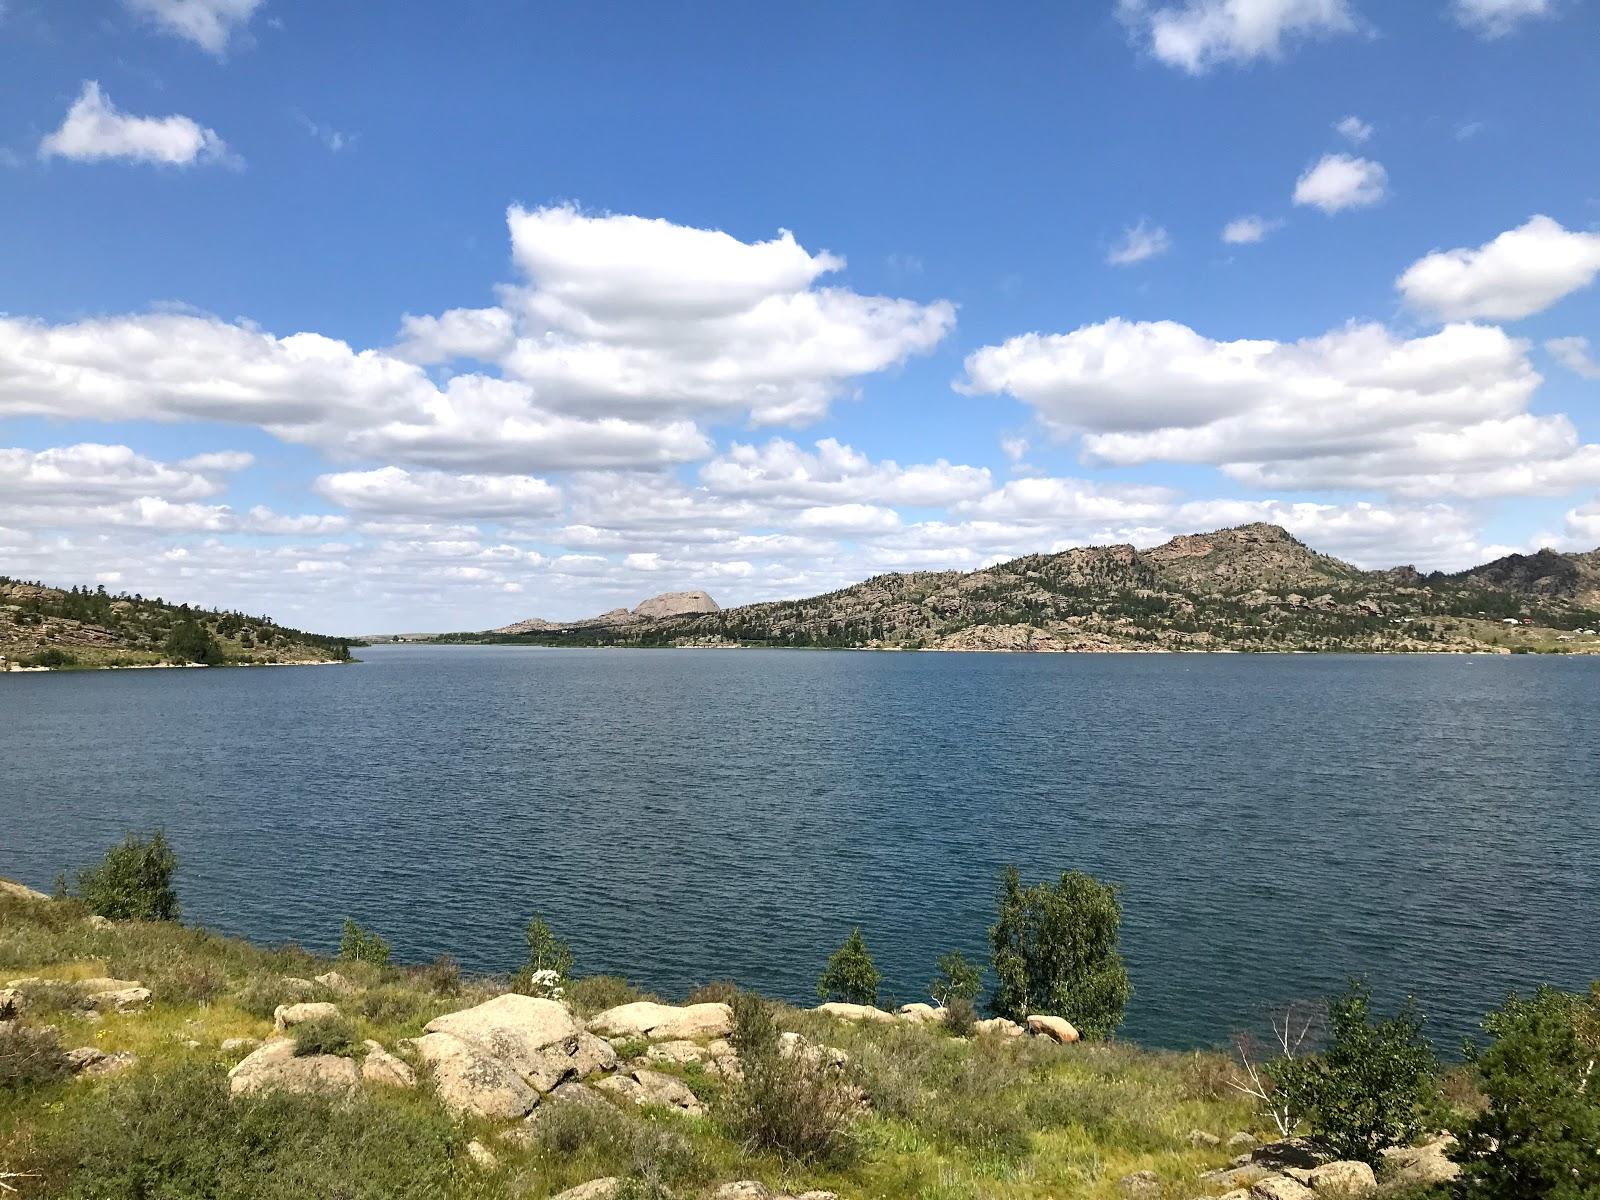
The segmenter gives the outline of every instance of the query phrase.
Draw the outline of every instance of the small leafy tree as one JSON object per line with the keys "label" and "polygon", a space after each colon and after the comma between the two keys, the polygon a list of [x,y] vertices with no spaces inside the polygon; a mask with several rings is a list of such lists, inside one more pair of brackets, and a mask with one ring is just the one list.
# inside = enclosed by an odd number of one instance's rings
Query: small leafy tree
{"label": "small leafy tree", "polygon": [[363,928],[348,916],[343,923],[338,957],[343,961],[369,963],[380,967],[387,964],[390,954],[390,945],[373,930]]}
{"label": "small leafy tree", "polygon": [[1064,872],[1057,883],[1023,887],[1016,867],[1007,867],[1002,875],[999,919],[989,932],[997,984],[991,1003],[996,1014],[1019,1022],[1035,1012],[1065,1017],[1086,1037],[1109,1037],[1120,1023],[1132,987],[1117,945],[1121,915],[1117,888],[1080,871]]}
{"label": "small leafy tree", "polygon": [[573,953],[568,945],[558,937],[542,915],[535,913],[525,929],[527,960],[515,979],[516,989],[526,994],[558,998],[564,994],[564,983],[571,978],[575,962]]}
{"label": "small leafy tree", "polygon": [[929,986],[930,993],[938,1004],[948,1007],[956,998],[973,1003],[982,989],[982,974],[980,968],[970,962],[960,952],[952,951],[940,956],[936,961],[936,977]]}
{"label": "small leafy tree", "polygon": [[1458,1131],[1460,1143],[1454,1154],[1463,1167],[1457,1193],[1465,1200],[1517,1197],[1529,1200],[1589,1200],[1600,1195],[1600,1047],[1600,983],[1583,999],[1544,986],[1528,1001],[1513,994],[1501,1008],[1484,1019],[1484,1030],[1492,1040],[1486,1049],[1467,1048],[1488,1106]]}
{"label": "small leafy tree", "polygon": [[178,859],[161,831],[147,838],[132,834],[108,851],[100,863],[78,873],[74,893],[94,913],[105,918],[176,921],[181,910],[172,882]]}
{"label": "small leafy tree", "polygon": [[818,997],[858,1004],[875,1006],[878,1001],[878,993],[881,977],[868,950],[858,926],[829,959],[817,985]]}
{"label": "small leafy tree", "polygon": [[1351,979],[1344,993],[1328,1005],[1328,1043],[1322,1053],[1295,1058],[1282,1058],[1267,1069],[1288,1110],[1306,1115],[1313,1132],[1342,1157],[1376,1163],[1381,1149],[1411,1140],[1420,1130],[1428,1092],[1437,1065],[1434,1053],[1423,1033],[1424,1020],[1410,998],[1392,1018],[1373,1020],[1370,990],[1362,980]]}

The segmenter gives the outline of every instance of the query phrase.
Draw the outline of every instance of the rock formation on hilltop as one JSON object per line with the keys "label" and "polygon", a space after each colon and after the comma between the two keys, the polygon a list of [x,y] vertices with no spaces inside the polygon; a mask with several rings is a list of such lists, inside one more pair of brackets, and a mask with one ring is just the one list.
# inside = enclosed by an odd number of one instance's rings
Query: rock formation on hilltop
{"label": "rock formation on hilltop", "polygon": [[848,647],[902,649],[1057,651],[1242,650],[1420,651],[1425,650],[1600,650],[1600,639],[1582,631],[1600,626],[1600,553],[1514,555],[1466,572],[1422,574],[1410,566],[1372,572],[1314,550],[1278,526],[1258,523],[1179,537],[1144,551],[1129,545],[1085,547],[1023,557],[975,571],[892,572],[822,596],[720,609],[703,593],[677,593],[583,621],[561,623],[527,621],[484,635],[458,635],[455,640],[523,640],[568,645]]}
{"label": "rock formation on hilltop", "polygon": [[573,629],[588,629],[620,626],[703,613],[717,613],[721,608],[710,595],[702,590],[664,593],[647,599],[631,610],[619,608],[592,617],[570,622],[553,622],[540,618],[528,618],[491,631],[495,634],[516,635]]}

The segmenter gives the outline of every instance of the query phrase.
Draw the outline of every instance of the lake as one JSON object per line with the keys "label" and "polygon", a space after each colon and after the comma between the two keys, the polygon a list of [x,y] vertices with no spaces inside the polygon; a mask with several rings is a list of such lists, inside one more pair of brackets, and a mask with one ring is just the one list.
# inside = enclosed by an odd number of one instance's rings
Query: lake
{"label": "lake", "polygon": [[402,646],[365,649],[353,667],[105,672],[0,677],[0,873],[45,888],[128,831],[164,827],[179,853],[185,919],[256,939],[333,949],[345,914],[379,930],[407,962],[450,951],[472,970],[510,970],[520,958],[522,925],[537,909],[575,946],[580,973],[616,972],[671,997],[719,977],[807,1003],[827,954],[859,924],[897,1002],[924,999],[935,956],[952,947],[983,957],[1002,864],[1016,863],[1030,881],[1078,867],[1123,885],[1123,944],[1135,987],[1124,1035],[1171,1048],[1220,1043],[1282,1000],[1322,996],[1362,971],[1385,1000],[1415,992],[1441,1045],[1450,1050],[1508,990],[1546,981],[1576,989],[1600,974],[1600,790],[1593,733],[1600,718],[1600,660],[1551,657],[1031,656],[775,651],[668,651]]}

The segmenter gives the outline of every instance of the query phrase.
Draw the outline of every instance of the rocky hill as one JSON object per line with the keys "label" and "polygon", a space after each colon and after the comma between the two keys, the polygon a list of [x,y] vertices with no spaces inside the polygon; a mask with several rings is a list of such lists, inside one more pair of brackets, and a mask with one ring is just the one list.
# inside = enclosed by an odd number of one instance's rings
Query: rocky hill
{"label": "rocky hill", "polygon": [[1511,556],[1469,571],[1425,574],[1408,567],[1372,572],[1313,550],[1276,525],[1255,524],[1180,537],[1148,550],[1122,544],[1027,556],[980,570],[885,574],[822,596],[726,609],[653,614],[644,607],[562,625],[524,622],[482,635],[455,635],[451,640],[512,640],[571,645],[785,646],[907,649],[1071,651],[1229,650],[1364,651],[1490,650],[1501,651],[1600,651],[1600,638],[1584,631],[1600,627],[1600,553]]}
{"label": "rocky hill", "polygon": [[594,617],[568,622],[554,622],[535,617],[525,619],[492,631],[492,633],[512,635],[576,629],[623,626],[695,614],[719,612],[721,608],[709,594],[701,590],[661,593],[643,601],[633,609],[613,609]]}
{"label": "rocky hill", "polygon": [[202,609],[134,595],[109,593],[104,587],[62,589],[0,576],[0,669],[46,669],[107,666],[303,664],[348,661],[351,641],[282,627],[269,618]]}

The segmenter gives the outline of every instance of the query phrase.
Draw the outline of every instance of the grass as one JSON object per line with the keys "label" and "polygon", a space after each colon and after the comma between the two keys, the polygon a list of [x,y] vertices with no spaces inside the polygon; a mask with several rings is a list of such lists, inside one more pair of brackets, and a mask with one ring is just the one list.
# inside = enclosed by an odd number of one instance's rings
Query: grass
{"label": "grass", "polygon": [[[506,990],[504,981],[462,978],[452,969],[333,963],[293,946],[268,949],[187,926],[131,922],[97,931],[73,901],[31,902],[0,896],[0,982],[23,975],[62,981],[104,975],[141,980],[155,993],[150,1010],[95,1020],[68,1007],[25,1022],[56,1025],[62,1046],[134,1051],[138,1065],[111,1079],[61,1079],[48,1069],[21,1088],[0,1088],[0,1174],[15,1173],[20,1200],[293,1196],[539,1198],[605,1174],[633,1179],[640,1195],[706,1196],[729,1179],[755,1178],[792,1191],[827,1188],[845,1197],[885,1200],[1114,1200],[1123,1175],[1155,1169],[1174,1198],[1203,1195],[1197,1175],[1227,1162],[1228,1151],[1188,1145],[1192,1128],[1225,1136],[1255,1126],[1250,1108],[1222,1088],[1215,1056],[1163,1054],[1121,1045],[1059,1047],[1039,1039],[956,1039],[939,1026],[851,1025],[776,1005],[778,1025],[850,1055],[849,1078],[872,1102],[851,1130],[854,1153],[805,1164],[753,1144],[739,1111],[739,1089],[693,1065],[652,1064],[684,1080],[710,1108],[706,1117],[622,1107],[551,1112],[527,1145],[504,1140],[491,1124],[452,1121],[425,1086],[413,1092],[365,1087],[347,1104],[281,1094],[228,1102],[225,1073],[243,1054],[220,1050],[225,1039],[272,1037],[272,1007],[291,1000],[333,1000],[342,1012],[337,1027],[305,1032],[323,1046],[357,1046],[371,1037],[395,1053],[435,1015],[469,1006]],[[365,989],[357,995],[307,994],[282,979],[308,979],[335,967]],[[584,1009],[641,994],[618,979],[575,984]],[[492,1147],[501,1165],[488,1173],[471,1166],[464,1145],[473,1137]]]}

